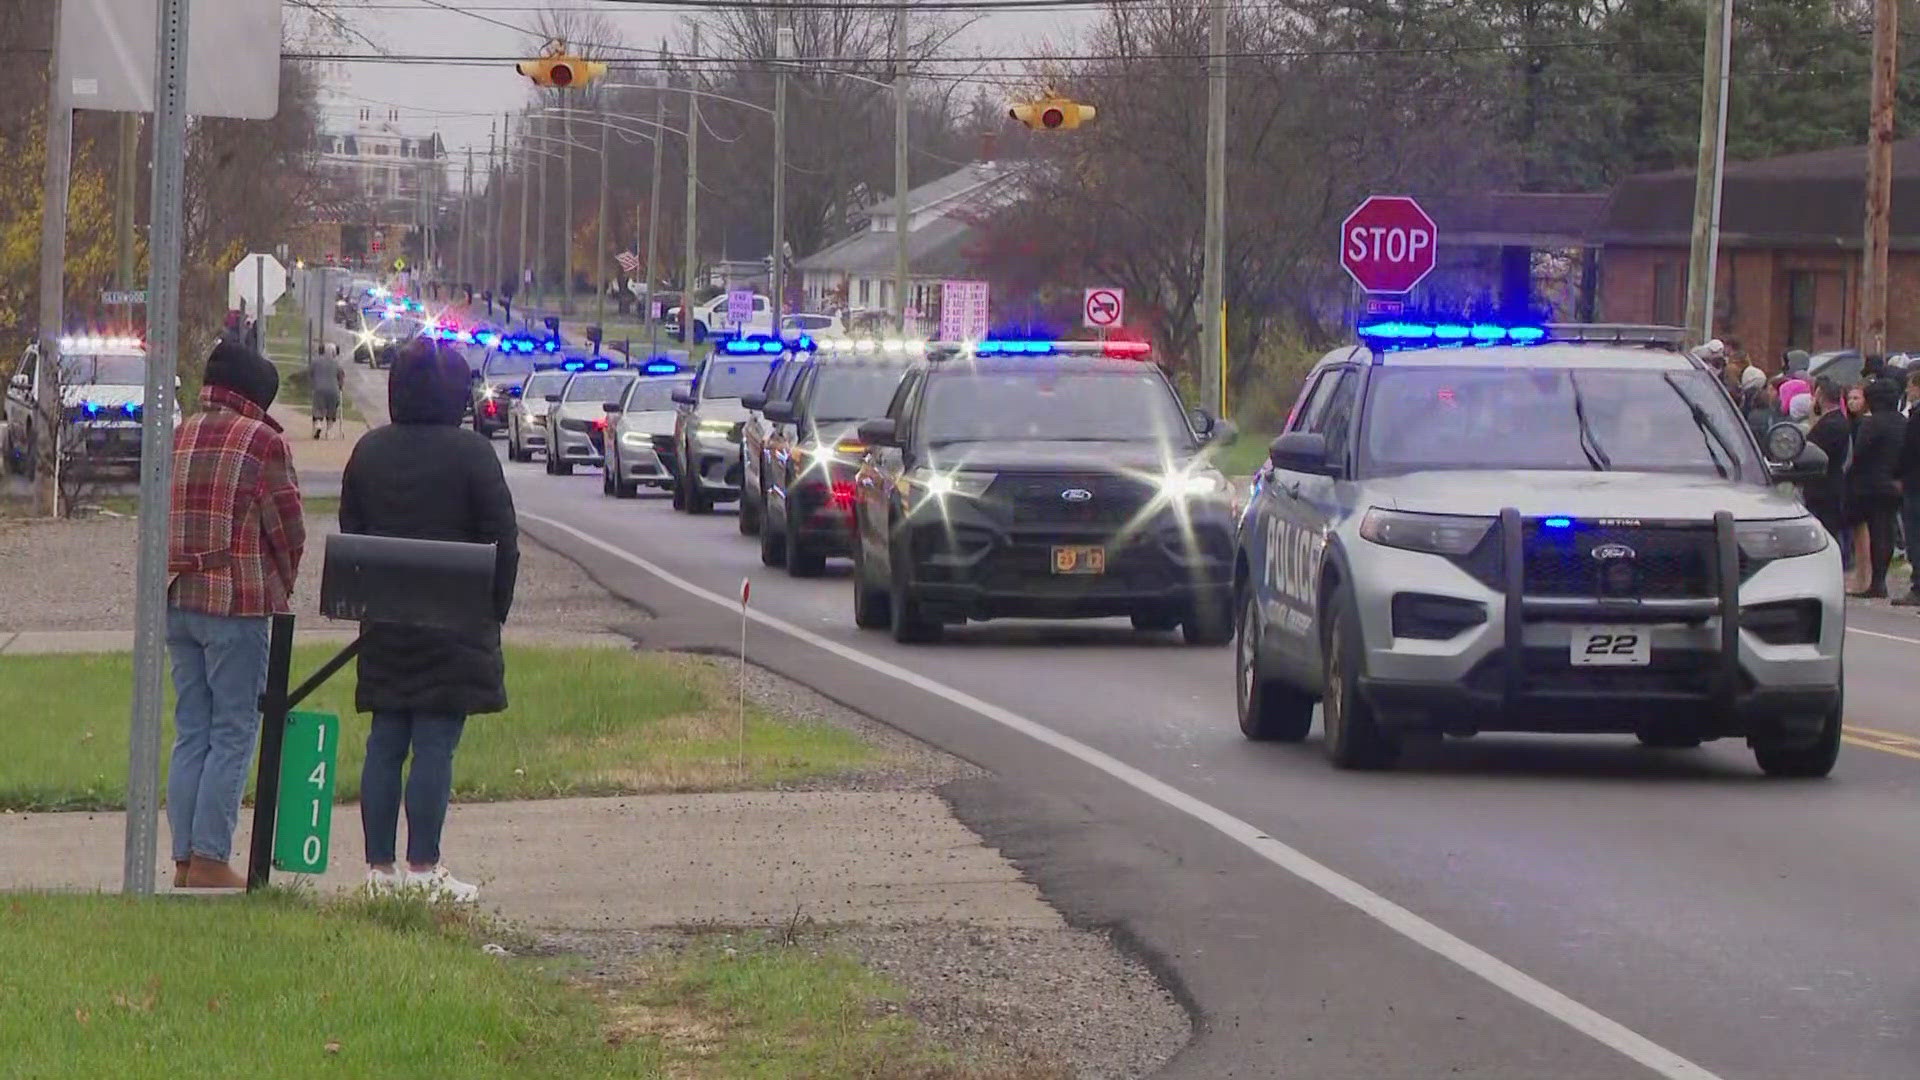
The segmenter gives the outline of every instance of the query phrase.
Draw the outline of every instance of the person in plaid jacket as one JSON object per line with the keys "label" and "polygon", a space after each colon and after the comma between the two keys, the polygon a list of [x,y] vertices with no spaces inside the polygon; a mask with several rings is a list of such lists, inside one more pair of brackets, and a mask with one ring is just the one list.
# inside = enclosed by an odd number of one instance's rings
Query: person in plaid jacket
{"label": "person in plaid jacket", "polygon": [[259,728],[258,700],[266,682],[270,616],[288,610],[305,541],[301,496],[282,428],[265,412],[277,394],[278,374],[271,362],[236,342],[222,341],[208,359],[198,413],[182,423],[175,433],[169,543],[167,636],[176,696],[175,729],[167,801],[177,888],[240,888],[246,881],[229,864],[243,791]]}

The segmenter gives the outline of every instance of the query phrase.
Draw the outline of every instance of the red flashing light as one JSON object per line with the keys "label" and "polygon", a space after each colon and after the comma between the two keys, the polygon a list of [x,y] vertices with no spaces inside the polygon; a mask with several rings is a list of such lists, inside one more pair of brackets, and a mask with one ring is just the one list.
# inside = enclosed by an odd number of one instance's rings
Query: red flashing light
{"label": "red flashing light", "polygon": [[1041,119],[1042,126],[1048,129],[1056,129],[1062,126],[1065,121],[1064,111],[1056,107],[1049,107],[1042,112]]}
{"label": "red flashing light", "polygon": [[854,484],[849,481],[834,481],[831,485],[831,499],[834,506],[843,509],[849,509],[853,506],[855,495]]}
{"label": "red flashing light", "polygon": [[1122,359],[1143,359],[1151,353],[1151,344],[1143,341],[1111,340],[1104,343],[1103,349],[1106,357]]}
{"label": "red flashing light", "polygon": [[570,64],[556,63],[549,68],[549,79],[555,87],[568,87],[574,82],[574,74]]}

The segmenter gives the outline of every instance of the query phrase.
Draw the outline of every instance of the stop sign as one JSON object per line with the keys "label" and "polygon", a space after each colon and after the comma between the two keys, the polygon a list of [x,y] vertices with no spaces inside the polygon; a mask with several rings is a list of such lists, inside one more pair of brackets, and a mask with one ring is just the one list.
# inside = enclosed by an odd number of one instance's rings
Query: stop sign
{"label": "stop sign", "polygon": [[1376,293],[1407,293],[1435,268],[1437,231],[1434,222],[1413,198],[1402,196],[1370,196],[1346,218],[1341,227],[1341,263],[1350,275],[1366,291]]}

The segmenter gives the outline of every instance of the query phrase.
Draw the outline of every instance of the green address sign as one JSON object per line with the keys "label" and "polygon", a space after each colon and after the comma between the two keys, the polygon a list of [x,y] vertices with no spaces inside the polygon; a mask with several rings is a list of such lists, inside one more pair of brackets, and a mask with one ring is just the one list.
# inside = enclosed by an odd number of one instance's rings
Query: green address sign
{"label": "green address sign", "polygon": [[316,875],[324,872],[328,861],[337,746],[340,726],[338,716],[322,713],[293,712],[288,714],[280,770],[279,805],[275,821],[273,868],[283,871]]}

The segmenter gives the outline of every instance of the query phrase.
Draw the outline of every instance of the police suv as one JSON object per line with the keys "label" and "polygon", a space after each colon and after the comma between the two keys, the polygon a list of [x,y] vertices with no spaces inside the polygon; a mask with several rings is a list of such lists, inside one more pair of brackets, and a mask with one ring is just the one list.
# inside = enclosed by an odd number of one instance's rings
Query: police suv
{"label": "police suv", "polygon": [[1231,639],[1234,524],[1230,486],[1208,460],[1212,450],[1229,442],[1233,427],[1199,410],[1188,412],[1141,342],[984,341],[954,346],[931,344],[900,381],[883,416],[858,425],[856,441],[866,452],[853,484],[854,617],[860,628],[889,628],[898,642],[931,641],[948,625],[984,619],[1130,617],[1142,631],[1182,630],[1189,644],[1224,645]]}
{"label": "police suv", "polygon": [[1511,326],[1390,322],[1362,328],[1362,345],[1335,350],[1316,365],[1243,515],[1236,550],[1237,694],[1240,728],[1249,739],[1303,740],[1319,703],[1328,755],[1342,768],[1389,767],[1408,736],[1500,731],[1632,734],[1651,746],[1688,747],[1723,737],[1745,737],[1768,775],[1824,776],[1834,765],[1841,737],[1843,597],[1839,550],[1823,528],[1776,485],[1821,474],[1825,456],[1786,423],[1758,443],[1711,372],[1678,350],[1678,330],[1616,326]]}

